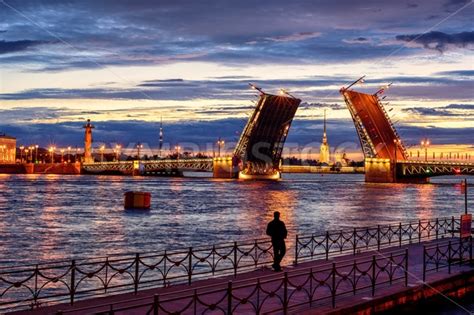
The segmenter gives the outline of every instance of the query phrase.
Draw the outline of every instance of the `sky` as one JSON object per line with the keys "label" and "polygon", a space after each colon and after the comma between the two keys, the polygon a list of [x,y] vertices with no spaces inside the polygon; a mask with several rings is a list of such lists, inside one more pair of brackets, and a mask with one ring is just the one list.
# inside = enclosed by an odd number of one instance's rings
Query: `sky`
{"label": "sky", "polygon": [[178,144],[209,150],[219,137],[225,139],[227,149],[231,150],[255,105],[256,95],[247,85],[250,81],[269,93],[277,93],[281,87],[302,100],[290,131],[287,147],[302,150],[319,146],[322,136],[322,116],[326,108],[328,119],[328,138],[332,149],[359,152],[360,145],[349,113],[338,90],[365,74],[367,83],[355,88],[373,94],[380,86],[393,82],[383,101],[407,147],[417,146],[422,138],[429,138],[435,146],[460,144],[463,150],[474,147],[474,47],[474,0],[326,1],[239,0],[169,1],[27,1],[0,0],[0,131],[17,137],[18,143],[63,146],[81,146],[83,142],[83,124],[87,118],[93,121],[95,145],[120,143],[127,148],[140,141],[152,149],[158,146],[158,132],[161,118],[164,126],[165,146],[172,147]]}

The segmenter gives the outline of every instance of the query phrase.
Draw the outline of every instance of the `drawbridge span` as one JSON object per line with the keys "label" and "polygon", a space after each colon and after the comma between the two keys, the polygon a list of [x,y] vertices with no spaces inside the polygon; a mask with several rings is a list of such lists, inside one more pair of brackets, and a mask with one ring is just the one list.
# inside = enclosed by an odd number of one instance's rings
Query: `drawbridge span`
{"label": "drawbridge span", "polygon": [[407,151],[400,137],[390,119],[378,95],[383,89],[374,94],[368,94],[355,91],[351,88],[363,78],[361,78],[346,88],[342,88],[340,92],[351,114],[361,145],[365,160],[365,178],[367,182],[426,182],[429,177],[445,175],[457,175],[459,174],[474,175],[474,164],[469,163],[434,162],[430,161],[422,162],[409,160]]}
{"label": "drawbridge span", "polygon": [[85,163],[81,166],[83,172],[91,174],[130,174],[153,175],[171,175],[180,174],[184,171],[212,171],[215,178],[268,179],[280,179],[280,170],[281,158],[284,144],[294,117],[301,100],[286,93],[279,95],[271,95],[252,85],[260,94],[259,100],[242,133],[239,141],[231,157],[207,159],[158,160],[154,161],[131,161],[92,163]]}

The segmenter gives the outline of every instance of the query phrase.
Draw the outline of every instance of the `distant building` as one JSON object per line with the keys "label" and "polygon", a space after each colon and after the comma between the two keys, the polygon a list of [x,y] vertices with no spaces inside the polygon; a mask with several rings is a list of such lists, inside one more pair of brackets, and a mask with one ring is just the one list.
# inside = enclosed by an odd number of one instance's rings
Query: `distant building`
{"label": "distant building", "polygon": [[326,109],[324,112],[324,129],[322,143],[320,147],[320,151],[319,160],[321,164],[328,164],[329,166],[330,160],[330,148],[327,140],[326,127]]}
{"label": "distant building", "polygon": [[0,134],[0,164],[14,164],[16,161],[16,138],[8,136],[4,134]]}

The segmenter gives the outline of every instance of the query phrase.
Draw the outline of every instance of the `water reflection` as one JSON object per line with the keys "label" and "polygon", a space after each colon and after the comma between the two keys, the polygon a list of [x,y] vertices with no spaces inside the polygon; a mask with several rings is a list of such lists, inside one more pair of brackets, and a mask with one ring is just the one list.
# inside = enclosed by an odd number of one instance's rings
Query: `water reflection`
{"label": "water reflection", "polygon": [[[421,219],[429,217],[459,215],[463,208],[463,198],[459,191],[458,180],[428,185],[388,184],[365,184],[362,175],[317,175],[293,174],[278,182],[243,182],[228,180],[170,178],[141,178],[105,176],[9,175],[0,175],[0,264],[39,261],[73,256],[102,255],[115,252],[138,252],[176,248],[264,237],[266,225],[273,217],[273,211],[280,211],[290,233],[287,243],[291,251],[296,233],[316,233],[331,229],[378,224],[410,219]],[[129,190],[139,190],[150,191],[152,195],[152,209],[148,212],[132,212],[123,210],[123,193]],[[471,205],[473,201],[473,194],[469,195]]]}

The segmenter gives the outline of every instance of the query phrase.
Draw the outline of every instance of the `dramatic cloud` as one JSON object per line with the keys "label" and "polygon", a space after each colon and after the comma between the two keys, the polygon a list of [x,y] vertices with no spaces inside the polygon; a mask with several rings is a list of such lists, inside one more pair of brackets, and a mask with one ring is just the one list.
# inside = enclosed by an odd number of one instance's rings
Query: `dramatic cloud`
{"label": "dramatic cloud", "polygon": [[285,35],[272,37],[266,37],[265,40],[277,42],[290,42],[301,41],[318,37],[322,36],[320,32],[302,32],[300,33],[293,34],[289,35]]}
{"label": "dramatic cloud", "polygon": [[48,43],[44,41],[28,40],[22,40],[10,41],[0,40],[0,54],[4,54],[24,51],[36,46],[44,44]]}
{"label": "dramatic cloud", "polygon": [[400,35],[396,36],[396,40],[406,42],[410,44],[418,44],[427,49],[433,49],[438,51],[443,52],[450,48],[454,47],[461,48],[465,48],[470,46],[474,44],[474,31],[449,34],[441,32],[436,31],[432,31],[424,34]]}

